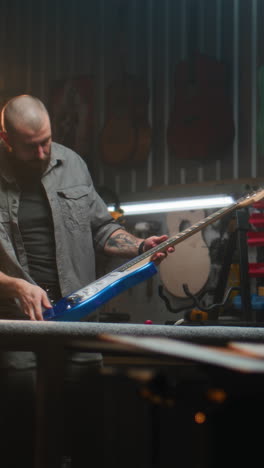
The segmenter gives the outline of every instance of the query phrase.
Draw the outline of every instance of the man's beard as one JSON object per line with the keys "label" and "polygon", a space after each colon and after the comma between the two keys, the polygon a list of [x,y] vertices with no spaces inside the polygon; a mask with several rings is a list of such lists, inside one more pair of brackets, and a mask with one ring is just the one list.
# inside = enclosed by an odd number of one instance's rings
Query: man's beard
{"label": "man's beard", "polygon": [[16,180],[21,189],[24,190],[30,187],[33,187],[39,184],[44,173],[48,166],[50,161],[50,156],[44,161],[22,161],[15,157],[14,157],[12,161],[13,168]]}
{"label": "man's beard", "polygon": [[47,168],[49,164],[50,160],[50,155],[47,155],[47,158],[44,160],[37,160],[25,161],[18,159],[14,154],[12,162],[13,168],[17,177],[20,178],[25,178],[29,180],[37,178],[38,179],[40,179]]}

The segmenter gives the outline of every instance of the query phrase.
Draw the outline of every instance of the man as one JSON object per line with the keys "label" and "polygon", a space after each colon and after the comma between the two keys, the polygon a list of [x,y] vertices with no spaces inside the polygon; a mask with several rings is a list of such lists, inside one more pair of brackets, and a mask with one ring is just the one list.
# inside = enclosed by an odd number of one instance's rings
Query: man
{"label": "man", "polygon": [[[95,279],[95,257],[97,252],[127,258],[134,257],[166,240],[167,236],[153,236],[143,241],[129,233],[111,217],[105,204],[95,190],[87,166],[80,156],[66,147],[53,142],[49,115],[43,103],[35,97],[27,95],[13,97],[5,106],[1,115],[1,136],[3,144],[0,149],[0,319],[14,319],[43,320],[43,310],[51,307],[53,302],[87,285]],[[10,466],[17,466],[17,458],[31,460],[31,439],[34,433],[32,399],[29,389],[34,376],[35,356],[30,353],[1,353],[0,359],[1,379],[1,400],[4,405],[2,409],[0,429],[5,435],[6,455]],[[81,374],[99,366],[103,356],[93,353],[72,353],[66,378],[69,398],[65,405],[72,412],[71,421],[74,429],[75,408],[72,404],[72,395],[79,392]],[[158,253],[153,259],[158,263],[164,259],[167,253]],[[8,377],[5,387],[5,372],[7,368]],[[12,404],[6,405],[9,400],[13,394]],[[17,448],[13,452],[12,445]]]}
{"label": "man", "polygon": [[[0,318],[14,318],[36,320],[43,320],[43,310],[52,307],[51,300],[56,301],[93,281],[95,277],[95,257],[97,251],[110,255],[131,258],[157,245],[167,239],[166,235],[149,237],[142,244],[142,239],[135,237],[114,221],[108,212],[105,204],[95,190],[87,166],[80,156],[63,146],[53,142],[49,115],[43,103],[35,97],[27,95],[13,97],[2,110],[1,123],[2,129],[1,136],[5,144],[0,155],[0,290],[1,299]],[[158,263],[165,258],[166,253],[157,253],[153,259]],[[175,250],[171,247],[168,252]]]}

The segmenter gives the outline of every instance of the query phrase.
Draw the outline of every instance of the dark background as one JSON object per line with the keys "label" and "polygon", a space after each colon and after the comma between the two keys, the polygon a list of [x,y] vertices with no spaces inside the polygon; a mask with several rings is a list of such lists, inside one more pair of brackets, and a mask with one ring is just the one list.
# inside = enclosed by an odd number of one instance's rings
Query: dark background
{"label": "dark background", "polygon": [[[31,93],[41,98],[52,112],[52,93],[57,85],[82,77],[90,79],[88,102],[91,121],[88,127],[89,142],[82,152],[82,156],[86,158],[97,185],[110,187],[123,199],[154,190],[165,191],[169,188],[174,194],[191,193],[197,184],[200,193],[208,191],[216,182],[237,181],[263,176],[263,153],[257,147],[256,135],[258,115],[261,109],[261,85],[258,81],[258,72],[263,63],[263,35],[262,31],[264,4],[262,0],[77,0],[42,0],[8,1],[0,0],[0,90],[3,101],[6,96],[22,93]],[[175,88],[175,75],[179,61],[188,58],[194,49],[215,59],[223,61],[226,67],[225,89],[231,105],[235,128],[235,138],[217,157],[212,151],[205,157],[196,156],[186,159],[172,153],[168,146],[166,134],[171,110],[174,106]],[[122,69],[143,81],[148,89],[147,112],[148,122],[151,128],[151,148],[142,164],[124,168],[102,164],[100,145],[100,133],[106,121],[106,92],[110,83],[119,78]],[[218,111],[212,107],[210,119],[214,119]]]}

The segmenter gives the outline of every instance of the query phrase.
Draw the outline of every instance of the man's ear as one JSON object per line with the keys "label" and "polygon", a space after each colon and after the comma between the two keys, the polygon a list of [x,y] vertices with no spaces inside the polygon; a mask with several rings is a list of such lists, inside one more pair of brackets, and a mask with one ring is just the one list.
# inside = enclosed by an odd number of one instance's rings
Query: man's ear
{"label": "man's ear", "polygon": [[11,151],[11,146],[10,146],[7,132],[3,131],[0,131],[0,138],[3,140],[9,151]]}
{"label": "man's ear", "polygon": [[6,132],[4,131],[0,131],[0,138],[6,143],[8,143],[8,136]]}

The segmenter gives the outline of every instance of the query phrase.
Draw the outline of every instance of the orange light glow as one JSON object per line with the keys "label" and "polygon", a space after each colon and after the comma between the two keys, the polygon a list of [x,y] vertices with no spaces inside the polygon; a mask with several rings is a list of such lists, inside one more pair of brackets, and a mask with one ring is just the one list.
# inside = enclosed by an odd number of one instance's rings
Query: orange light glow
{"label": "orange light glow", "polygon": [[201,412],[197,412],[196,414],[195,412],[194,419],[197,424],[202,424],[206,421],[206,417],[205,413]]}

